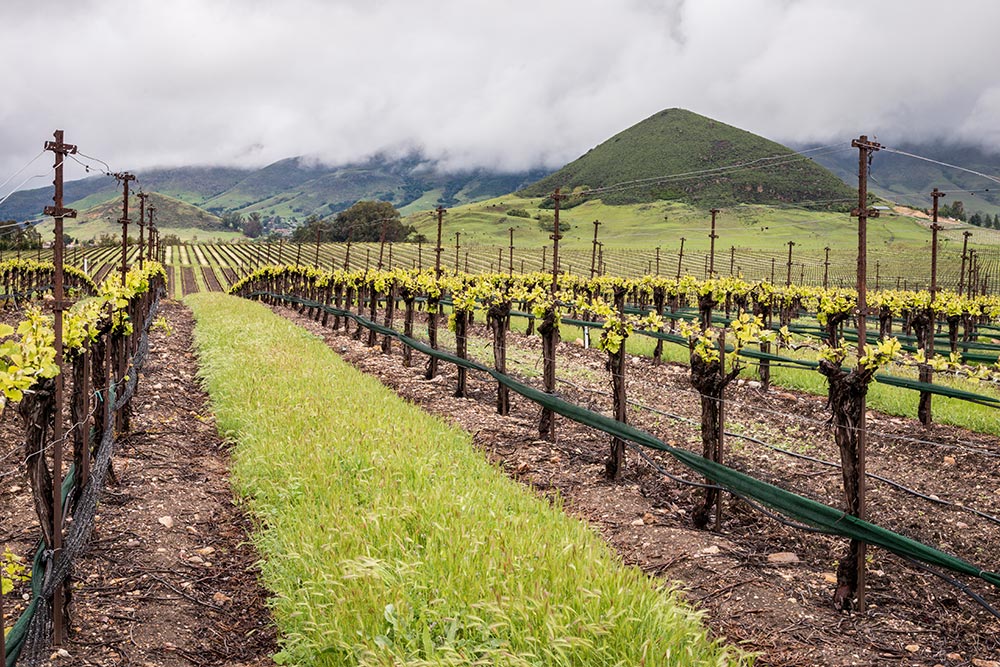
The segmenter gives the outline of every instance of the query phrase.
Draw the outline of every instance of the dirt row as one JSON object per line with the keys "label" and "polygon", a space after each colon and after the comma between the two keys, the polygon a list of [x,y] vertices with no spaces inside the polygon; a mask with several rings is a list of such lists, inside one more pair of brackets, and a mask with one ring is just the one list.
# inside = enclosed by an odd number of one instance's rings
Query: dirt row
{"label": "dirt row", "polygon": [[[257,554],[247,540],[251,523],[234,501],[228,480],[228,450],[216,431],[206,396],[197,383],[190,310],[176,302],[166,301],[161,305],[160,320],[151,333],[151,353],[142,373],[133,405],[132,431],[118,440],[113,464],[115,480],[103,494],[89,550],[74,568],[68,635],[59,650],[54,650],[52,663],[70,665],[256,666],[273,665],[269,657],[277,650],[274,630],[266,604],[267,594],[257,581]],[[40,534],[20,458],[20,420],[9,410],[0,424],[0,547],[25,558],[33,552]],[[5,624],[8,628],[24,608],[27,586],[23,583],[15,593],[4,597]]]}

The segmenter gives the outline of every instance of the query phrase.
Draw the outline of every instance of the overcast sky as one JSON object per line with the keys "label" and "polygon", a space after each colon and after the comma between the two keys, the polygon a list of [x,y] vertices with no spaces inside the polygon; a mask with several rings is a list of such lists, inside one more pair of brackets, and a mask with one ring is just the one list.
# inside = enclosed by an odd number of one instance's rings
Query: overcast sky
{"label": "overcast sky", "polygon": [[[639,0],[33,0],[2,0],[0,7],[0,85],[0,183],[34,156],[57,127],[66,130],[66,140],[118,170],[197,164],[259,166],[290,156],[309,155],[328,163],[346,162],[382,151],[397,153],[418,149],[447,167],[481,166],[511,170],[564,164],[613,134],[664,108],[682,107],[782,142],[847,141],[864,132],[888,144],[932,136],[968,140],[1000,149],[1000,3],[995,0]],[[44,187],[45,179],[24,186]]]}

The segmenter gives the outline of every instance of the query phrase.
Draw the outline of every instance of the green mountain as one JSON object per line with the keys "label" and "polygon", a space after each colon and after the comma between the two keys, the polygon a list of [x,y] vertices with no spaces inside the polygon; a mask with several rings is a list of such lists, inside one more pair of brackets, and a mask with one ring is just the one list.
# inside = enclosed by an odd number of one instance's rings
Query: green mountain
{"label": "green mountain", "polygon": [[[223,167],[191,167],[140,171],[132,189],[163,194],[201,209],[213,218],[228,213],[248,214],[257,213],[276,227],[293,225],[312,215],[326,216],[347,208],[358,200],[369,199],[389,201],[406,213],[433,208],[439,205],[452,206],[485,199],[513,191],[543,176],[547,170],[507,173],[480,169],[457,172],[440,172],[426,158],[415,156],[394,160],[379,156],[366,161],[333,167],[311,163],[298,158],[285,159],[257,170],[245,170]],[[115,180],[106,176],[95,176],[65,184],[65,205],[82,210],[120,198],[120,189]],[[28,220],[38,218],[45,206],[51,203],[51,187],[16,193],[0,207],[0,220]],[[163,219],[163,224],[205,229],[213,226],[206,218],[188,211],[176,220]]]}
{"label": "green mountain", "polygon": [[[853,193],[840,179],[805,156],[796,155],[791,149],[753,134],[683,109],[670,109],[660,112],[612,137],[561,169],[517,193],[527,197],[547,196],[558,187],[563,190],[608,188],[592,195],[608,204],[630,204],[667,200],[674,200],[706,207],[731,205],[738,203],[773,204],[797,204],[807,202],[823,202],[822,208],[848,206]],[[586,197],[570,199],[570,204],[582,202]]]}

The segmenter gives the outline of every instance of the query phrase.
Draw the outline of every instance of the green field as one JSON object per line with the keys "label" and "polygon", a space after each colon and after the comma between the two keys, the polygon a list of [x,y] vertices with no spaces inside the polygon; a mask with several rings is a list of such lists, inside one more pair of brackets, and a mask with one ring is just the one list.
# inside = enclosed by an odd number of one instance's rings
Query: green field
{"label": "green field", "polygon": [[[793,282],[821,283],[826,247],[830,247],[830,275],[848,279],[856,273],[857,243],[857,220],[848,214],[758,205],[741,205],[721,209],[716,218],[716,272],[728,276],[733,252],[733,271],[754,279],[769,278],[772,259],[775,267],[775,282],[785,283],[789,245],[793,241]],[[702,277],[710,247],[711,217],[709,211],[676,201],[612,206],[593,200],[559,213],[564,232],[560,245],[575,273],[589,273],[594,232],[593,220],[602,222],[598,230],[609,272],[637,275],[654,269],[657,246],[661,257],[660,274],[669,275],[676,273],[681,236],[684,240],[684,272]],[[496,262],[497,250],[509,246],[509,228],[514,227],[515,257],[538,256],[528,264],[540,267],[541,249],[551,245],[553,210],[538,208],[544,199],[504,197],[450,209],[444,216],[443,246],[446,265],[453,268],[455,232],[460,232],[461,247],[484,259],[481,263]],[[896,279],[929,283],[931,234],[927,221],[886,210],[880,217],[868,220],[868,278],[873,287],[878,276],[880,287],[894,286]],[[962,232],[970,226],[947,223],[939,235],[939,277],[956,284],[961,262]],[[974,228],[969,248],[995,253],[1000,242],[1000,231]],[[436,233],[436,216],[427,211],[412,215],[408,220],[433,243]],[[529,218],[508,215],[513,208],[527,211]]]}
{"label": "green field", "polygon": [[188,299],[196,314],[196,346],[220,432],[233,442],[235,487],[258,522],[254,541],[261,554],[264,583],[275,593],[274,608],[283,647],[277,662],[304,665],[721,665],[737,663],[737,652],[710,641],[695,614],[683,606],[671,590],[621,562],[595,532],[507,477],[472,447],[470,436],[402,401],[389,389],[346,364],[321,341],[255,303],[217,294]]}

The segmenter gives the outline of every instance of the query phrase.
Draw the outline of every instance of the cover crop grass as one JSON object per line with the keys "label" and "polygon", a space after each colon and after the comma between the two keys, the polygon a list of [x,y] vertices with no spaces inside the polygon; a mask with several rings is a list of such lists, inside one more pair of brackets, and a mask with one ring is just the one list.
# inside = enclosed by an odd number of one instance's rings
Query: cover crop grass
{"label": "cover crop grass", "polygon": [[216,294],[199,294],[188,299],[197,319],[196,339],[204,380],[210,393],[221,431],[234,441],[234,485],[260,523],[254,540],[262,555],[265,583],[275,593],[274,610],[284,644],[278,662],[314,665],[725,665],[752,661],[709,639],[696,614],[680,604],[674,592],[633,568],[624,567],[603,541],[591,530],[506,477],[473,449],[468,435],[400,400],[393,392],[343,362],[319,340],[255,303]]}

